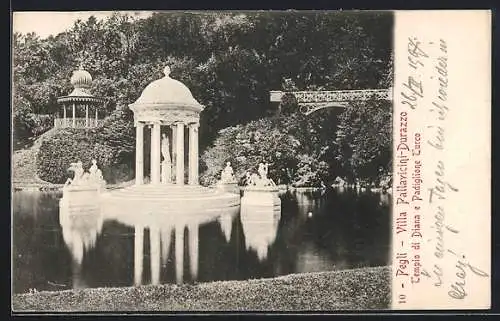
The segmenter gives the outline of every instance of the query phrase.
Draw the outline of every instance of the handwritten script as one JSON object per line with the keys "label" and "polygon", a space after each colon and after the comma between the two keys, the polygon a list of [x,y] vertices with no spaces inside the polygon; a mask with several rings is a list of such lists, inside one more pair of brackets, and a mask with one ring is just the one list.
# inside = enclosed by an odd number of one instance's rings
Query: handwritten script
{"label": "handwritten script", "polygon": [[[478,266],[467,259],[467,255],[454,248],[461,236],[461,232],[451,224],[449,218],[454,216],[453,209],[447,208],[450,197],[456,197],[460,192],[460,187],[453,184],[453,178],[447,170],[446,155],[454,152],[447,149],[447,127],[449,115],[454,112],[453,107],[449,105],[449,85],[450,73],[448,45],[445,39],[430,41],[409,37],[407,41],[407,73],[400,84],[400,100],[402,108],[395,116],[396,139],[394,154],[395,169],[394,174],[395,230],[397,241],[394,246],[399,247],[395,254],[395,277],[400,279],[401,286],[396,297],[399,304],[406,304],[408,283],[413,286],[426,281],[453,300],[462,300],[469,295],[468,285],[474,282],[474,278],[481,278],[490,276]],[[426,127],[411,130],[411,121],[417,114],[424,116]],[[421,252],[424,241],[426,248],[432,248],[432,254],[424,260]],[[424,234],[421,228],[423,224],[430,226],[431,233]],[[424,177],[422,173],[423,166],[431,168],[430,174]],[[425,179],[425,191],[421,188]]]}

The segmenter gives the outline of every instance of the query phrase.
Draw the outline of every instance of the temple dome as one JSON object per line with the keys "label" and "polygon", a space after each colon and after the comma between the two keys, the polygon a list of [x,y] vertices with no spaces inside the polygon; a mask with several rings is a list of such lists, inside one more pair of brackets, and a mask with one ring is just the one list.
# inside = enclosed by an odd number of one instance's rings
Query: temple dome
{"label": "temple dome", "polygon": [[182,106],[197,107],[200,111],[204,108],[194,98],[189,88],[180,81],[170,78],[170,69],[167,65],[164,69],[164,77],[154,81],[145,88],[139,98],[134,103],[130,105],[131,107],[136,106],[156,106],[160,105],[171,106],[175,106],[179,107]]}
{"label": "temple dome", "polygon": [[75,89],[77,88],[81,88],[85,89],[90,88],[90,87],[92,83],[92,78],[90,74],[90,73],[85,70],[80,66],[79,70],[74,71],[70,80],[71,84],[73,85]]}
{"label": "temple dome", "polygon": [[79,103],[100,103],[105,102],[103,98],[94,96],[90,93],[90,89],[93,81],[92,77],[88,71],[84,70],[81,65],[77,70],[73,71],[73,73],[70,79],[70,82],[74,87],[72,91],[69,95],[65,96],[58,97],[57,100],[59,103],[63,103],[67,102],[72,103],[78,102]]}

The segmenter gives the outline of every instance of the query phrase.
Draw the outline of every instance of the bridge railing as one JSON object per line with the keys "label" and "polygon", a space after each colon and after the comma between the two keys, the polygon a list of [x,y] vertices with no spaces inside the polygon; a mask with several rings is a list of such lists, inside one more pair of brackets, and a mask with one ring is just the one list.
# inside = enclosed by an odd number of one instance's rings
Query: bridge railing
{"label": "bridge railing", "polygon": [[73,124],[73,118],[55,118],[54,121],[54,128],[90,128],[102,126],[104,121],[103,119],[96,120],[95,118],[89,118],[87,123],[87,118],[75,118]]}
{"label": "bridge railing", "polygon": [[294,91],[290,92],[274,91],[270,91],[270,98],[272,102],[278,102],[286,93],[294,95],[298,103],[309,103],[332,102],[338,101],[340,102],[345,101],[368,100],[373,98],[380,100],[392,100],[392,89],[368,89],[366,90],[349,90],[327,91]]}

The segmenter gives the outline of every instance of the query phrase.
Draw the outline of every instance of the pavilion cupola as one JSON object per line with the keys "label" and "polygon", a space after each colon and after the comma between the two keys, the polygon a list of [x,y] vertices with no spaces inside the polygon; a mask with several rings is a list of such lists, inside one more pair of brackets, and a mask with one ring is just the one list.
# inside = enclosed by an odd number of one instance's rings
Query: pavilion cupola
{"label": "pavilion cupola", "polygon": [[[99,126],[103,122],[99,120],[99,111],[104,105],[105,99],[100,97],[96,97],[91,94],[90,90],[92,83],[92,77],[89,72],[83,69],[83,65],[79,67],[79,69],[74,71],[70,79],[70,81],[73,87],[73,91],[69,95],[60,97],[56,100],[63,106],[62,117],[56,117],[54,121],[54,128],[63,128],[67,127],[74,128],[90,128]],[[67,116],[68,108],[71,113],[70,117]],[[103,116],[103,112],[101,110],[101,117]]]}

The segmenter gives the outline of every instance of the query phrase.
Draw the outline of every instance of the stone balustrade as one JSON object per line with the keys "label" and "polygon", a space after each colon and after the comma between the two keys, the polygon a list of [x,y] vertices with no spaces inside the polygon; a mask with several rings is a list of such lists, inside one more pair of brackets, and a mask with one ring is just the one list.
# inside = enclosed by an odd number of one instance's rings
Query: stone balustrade
{"label": "stone balustrade", "polygon": [[97,120],[93,118],[87,118],[89,119],[83,118],[55,118],[54,121],[54,128],[89,128],[98,127],[103,125],[104,120],[102,119]]}

